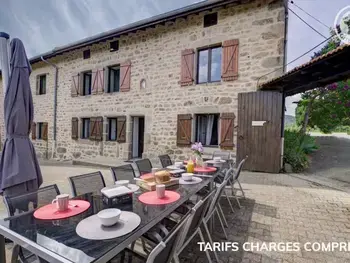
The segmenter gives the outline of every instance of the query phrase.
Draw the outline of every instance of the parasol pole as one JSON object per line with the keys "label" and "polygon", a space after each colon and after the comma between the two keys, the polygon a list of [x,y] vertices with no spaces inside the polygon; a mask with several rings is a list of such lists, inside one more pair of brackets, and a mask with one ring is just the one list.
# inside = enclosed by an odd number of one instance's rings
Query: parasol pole
{"label": "parasol pole", "polygon": [[10,63],[10,46],[9,44],[10,40],[10,35],[4,32],[0,32],[0,66],[2,78],[4,97],[5,97],[7,86],[9,79],[9,73],[10,67],[9,69]]}

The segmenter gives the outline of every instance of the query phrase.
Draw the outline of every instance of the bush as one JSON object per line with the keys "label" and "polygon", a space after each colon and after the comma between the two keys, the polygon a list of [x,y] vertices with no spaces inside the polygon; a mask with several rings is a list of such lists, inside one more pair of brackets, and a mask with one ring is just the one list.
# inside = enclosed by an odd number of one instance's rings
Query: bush
{"label": "bush", "polygon": [[315,139],[309,135],[301,135],[298,131],[294,130],[285,130],[284,137],[284,163],[289,163],[292,167],[294,172],[301,172],[308,168],[310,161],[308,155],[309,154],[317,150],[318,148],[316,144]]}

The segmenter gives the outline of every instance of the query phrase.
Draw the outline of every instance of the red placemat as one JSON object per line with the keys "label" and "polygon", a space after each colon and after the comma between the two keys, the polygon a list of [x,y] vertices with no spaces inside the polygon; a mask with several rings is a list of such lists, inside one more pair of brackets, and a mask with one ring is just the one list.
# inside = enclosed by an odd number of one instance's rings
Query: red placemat
{"label": "red placemat", "polygon": [[[34,212],[34,216],[36,219],[49,220],[55,220],[67,218],[77,215],[84,212],[85,211],[90,207],[90,203],[86,201],[82,200],[70,200],[69,203],[70,205],[66,211],[57,211],[56,204],[51,204],[44,206],[40,208]],[[75,208],[74,205],[78,205]]]}
{"label": "red placemat", "polygon": [[201,173],[208,173],[215,172],[217,169],[214,167],[195,167],[194,170],[194,172]]}
{"label": "red placemat", "polygon": [[157,195],[156,191],[147,192],[140,195],[139,197],[139,201],[145,204],[152,205],[159,205],[168,204],[177,201],[180,197],[180,196],[177,192],[171,191],[167,191],[166,189],[165,193],[165,197],[160,199],[160,198],[157,197]]}

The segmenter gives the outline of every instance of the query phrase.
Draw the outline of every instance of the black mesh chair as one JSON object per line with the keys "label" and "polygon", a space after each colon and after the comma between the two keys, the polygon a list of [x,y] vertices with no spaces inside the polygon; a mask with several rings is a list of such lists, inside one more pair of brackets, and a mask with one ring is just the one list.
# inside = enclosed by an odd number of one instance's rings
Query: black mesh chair
{"label": "black mesh chair", "polygon": [[[248,157],[247,155],[238,165],[237,169],[235,170],[231,180],[230,181],[232,193],[233,196],[235,197],[238,204],[239,208],[241,208],[241,206],[237,195],[235,190],[240,190],[244,199],[245,199],[245,194],[241,185],[238,179],[239,177],[243,166]],[[238,183],[239,187],[239,189],[235,189],[234,187],[235,183]]]}
{"label": "black mesh chair", "polygon": [[114,182],[115,181],[122,180],[126,180],[133,181],[135,174],[134,170],[131,164],[126,164],[128,165],[124,165],[116,167],[111,167],[111,170]]}
{"label": "black mesh chair", "polygon": [[149,159],[140,159],[142,160],[135,161],[135,163],[139,171],[140,175],[142,175],[146,173],[151,173],[152,171],[152,165]]}
{"label": "black mesh chair", "polygon": [[[33,211],[38,208],[51,203],[54,198],[61,193],[60,192],[56,184],[47,186],[41,187],[35,192],[17,196],[4,196],[4,200],[7,207],[9,216],[15,216],[19,214],[28,212]],[[19,258],[21,262],[47,262],[38,257],[27,250],[16,244],[15,244],[12,251],[12,256],[11,262],[17,262]],[[15,228],[22,225],[21,220],[31,220],[24,216],[24,218],[20,217],[15,220],[10,220],[10,228]]]}
{"label": "black mesh chair", "polygon": [[88,193],[91,193],[99,191],[106,186],[105,181],[101,172],[97,171],[92,173],[79,175],[77,176],[69,177],[70,183],[71,183],[72,191],[73,196],[76,196]]}
{"label": "black mesh chair", "polygon": [[168,166],[173,165],[173,164],[169,155],[165,154],[166,155],[160,155],[159,157],[162,167],[165,168]]}

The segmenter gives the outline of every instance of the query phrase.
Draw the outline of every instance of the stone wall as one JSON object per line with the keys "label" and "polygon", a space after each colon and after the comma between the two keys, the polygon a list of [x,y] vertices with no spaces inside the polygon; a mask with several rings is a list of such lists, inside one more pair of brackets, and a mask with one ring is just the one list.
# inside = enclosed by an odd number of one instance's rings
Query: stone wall
{"label": "stone wall", "polygon": [[[130,157],[131,149],[132,116],[145,116],[144,156],[155,160],[159,154],[168,153],[174,158],[185,158],[190,150],[186,148],[177,148],[176,142],[177,114],[186,114],[234,112],[237,116],[238,93],[243,92],[256,91],[258,77],[277,69],[281,69],[260,80],[264,81],[282,74],[284,47],[284,10],[282,1],[257,0],[253,3],[217,9],[218,13],[218,24],[207,28],[203,28],[203,17],[206,12],[190,16],[186,19],[178,19],[165,25],[119,37],[119,52],[109,52],[109,42],[91,45],[91,59],[82,60],[82,48],[48,60],[59,67],[58,88],[57,140],[56,157],[62,159],[94,158],[102,156],[126,160]],[[236,81],[204,84],[181,87],[179,83],[181,51],[188,48],[198,48],[220,43],[232,39],[239,39],[239,77]],[[109,93],[87,96],[71,97],[71,76],[75,73],[121,63],[131,59],[131,88],[130,92]],[[48,142],[35,140],[34,144],[39,156],[51,155],[53,132],[53,99],[54,69],[41,61],[33,65],[31,81],[35,107],[35,121],[49,123]],[[127,143],[108,142],[110,141],[97,142],[81,139],[71,140],[71,117],[88,117],[101,116],[105,117],[127,115]],[[35,76],[47,72],[47,95],[35,95]],[[146,89],[140,89],[140,81],[145,77],[147,85]],[[1,134],[4,134],[4,126],[1,120]],[[0,113],[3,119],[1,106]]]}

